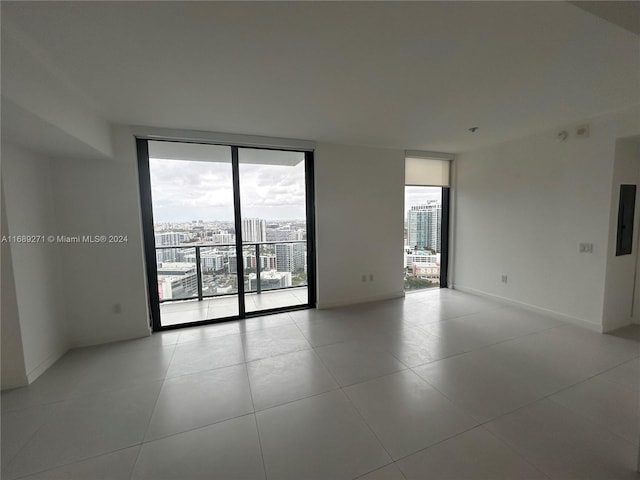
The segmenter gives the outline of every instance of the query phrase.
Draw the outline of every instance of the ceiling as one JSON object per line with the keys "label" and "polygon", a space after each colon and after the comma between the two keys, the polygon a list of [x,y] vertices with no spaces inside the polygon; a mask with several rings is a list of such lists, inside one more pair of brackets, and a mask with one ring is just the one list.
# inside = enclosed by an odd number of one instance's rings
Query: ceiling
{"label": "ceiling", "polygon": [[[640,103],[640,37],[567,2],[63,2],[2,2],[2,26],[17,32],[86,108],[109,122],[127,124],[282,137],[403,149],[420,149],[456,153],[500,142]],[[9,67],[2,58],[3,74]],[[467,130],[478,125],[476,134]]]}

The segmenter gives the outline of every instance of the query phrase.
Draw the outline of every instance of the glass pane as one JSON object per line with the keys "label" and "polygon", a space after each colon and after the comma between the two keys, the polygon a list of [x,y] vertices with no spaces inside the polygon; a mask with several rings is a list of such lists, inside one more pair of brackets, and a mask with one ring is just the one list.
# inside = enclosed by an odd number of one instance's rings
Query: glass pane
{"label": "glass pane", "polygon": [[245,272],[245,307],[247,312],[298,305],[308,304],[307,277],[306,194],[304,153],[253,149],[239,149],[239,161],[242,235]]}
{"label": "glass pane", "polygon": [[404,265],[405,291],[439,287],[440,283],[440,263],[441,255],[442,187],[428,187],[412,186],[405,188],[405,226]]}
{"label": "glass pane", "polygon": [[[194,248],[163,248],[156,246],[156,252],[158,283],[158,291],[161,302],[193,298],[198,296],[198,286],[196,268],[196,257]],[[163,240],[164,235],[156,233],[156,245]]]}
{"label": "glass pane", "polygon": [[[158,285],[161,301],[161,325],[171,325],[202,320],[223,318],[238,315],[237,282],[237,273],[235,269],[235,237],[231,147],[173,142],[149,141],[149,161],[158,271]],[[200,259],[200,272],[197,268],[198,255]],[[169,246],[181,248],[161,248]]]}

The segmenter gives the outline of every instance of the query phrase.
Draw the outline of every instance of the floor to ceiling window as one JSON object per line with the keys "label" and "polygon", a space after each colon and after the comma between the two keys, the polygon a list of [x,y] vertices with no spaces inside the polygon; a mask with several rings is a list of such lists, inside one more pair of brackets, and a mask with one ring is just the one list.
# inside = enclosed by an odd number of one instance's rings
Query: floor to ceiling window
{"label": "floor to ceiling window", "polygon": [[241,318],[253,315],[313,306],[315,302],[313,266],[312,153],[306,152],[139,139],[138,148],[147,268],[153,327],[159,329],[181,325]]}
{"label": "floor to ceiling window", "polygon": [[418,290],[437,287],[447,287],[449,196],[449,160],[436,159],[414,155],[406,157],[405,169],[404,285],[405,291]]}

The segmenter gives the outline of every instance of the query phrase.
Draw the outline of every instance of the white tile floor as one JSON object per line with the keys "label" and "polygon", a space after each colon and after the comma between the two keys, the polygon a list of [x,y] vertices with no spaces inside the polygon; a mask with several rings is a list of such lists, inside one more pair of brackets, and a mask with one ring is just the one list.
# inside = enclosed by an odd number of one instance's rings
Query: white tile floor
{"label": "white tile floor", "polygon": [[625,330],[620,336],[600,335],[551,319],[450,290],[439,290],[410,294],[404,299],[323,311],[311,310],[158,334],[144,339],[71,351],[31,386],[2,393],[2,479],[245,479],[358,479],[371,480],[432,479],[597,479],[640,478],[634,471],[638,454],[640,385],[640,328]]}
{"label": "white tile floor", "polygon": [[[161,303],[161,324],[165,326],[176,325],[190,322],[238,316],[238,298],[234,295],[226,296],[205,298],[201,301],[192,300]],[[255,312],[268,309],[304,305],[308,303],[307,286],[280,290],[264,291],[260,294],[250,293],[245,295],[245,308],[247,312]]]}

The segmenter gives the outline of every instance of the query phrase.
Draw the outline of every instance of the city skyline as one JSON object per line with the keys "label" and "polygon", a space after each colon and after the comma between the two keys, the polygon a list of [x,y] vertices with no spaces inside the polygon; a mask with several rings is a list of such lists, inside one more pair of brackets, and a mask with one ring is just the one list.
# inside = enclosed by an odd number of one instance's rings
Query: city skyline
{"label": "city skyline", "polygon": [[405,186],[405,201],[404,208],[405,222],[407,213],[410,209],[413,206],[426,204],[427,202],[436,200],[441,202],[441,187],[410,186]]}

